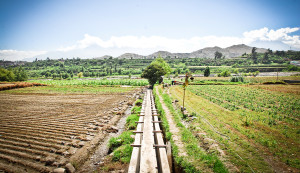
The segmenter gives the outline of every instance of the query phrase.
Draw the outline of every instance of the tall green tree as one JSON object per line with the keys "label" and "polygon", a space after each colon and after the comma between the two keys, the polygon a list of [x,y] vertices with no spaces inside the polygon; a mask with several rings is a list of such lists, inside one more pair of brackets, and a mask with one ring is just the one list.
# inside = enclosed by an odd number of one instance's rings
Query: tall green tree
{"label": "tall green tree", "polygon": [[252,49],[251,59],[252,57],[253,63],[257,64],[257,54],[256,49],[258,48],[254,47]]}
{"label": "tall green tree", "polygon": [[166,63],[162,57],[161,58],[159,54],[158,59],[157,57],[154,61],[153,60],[151,64],[157,64],[163,68],[167,75],[171,73],[172,72],[171,68],[168,63]]}
{"label": "tall green tree", "polygon": [[264,55],[262,62],[264,63],[268,63],[269,59],[269,52],[265,52]]}
{"label": "tall green tree", "polygon": [[210,71],[209,67],[206,67],[204,71],[204,76],[207,77],[210,75]]}
{"label": "tall green tree", "polygon": [[149,79],[148,80],[150,85],[153,87],[154,84],[158,81],[160,77],[165,75],[166,74],[167,74],[166,70],[158,63],[151,63],[150,65],[146,67],[146,68],[143,72],[141,76],[143,78]]}

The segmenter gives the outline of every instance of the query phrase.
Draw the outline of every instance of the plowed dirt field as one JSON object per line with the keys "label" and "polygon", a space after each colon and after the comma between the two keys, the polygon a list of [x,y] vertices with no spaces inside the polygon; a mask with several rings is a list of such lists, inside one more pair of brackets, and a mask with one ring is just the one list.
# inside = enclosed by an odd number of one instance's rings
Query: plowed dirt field
{"label": "plowed dirt field", "polygon": [[67,163],[72,163],[75,168],[80,167],[107,133],[111,133],[118,130],[112,127],[121,117],[123,113],[133,101],[135,97],[135,93],[131,92],[107,95],[103,94],[16,94],[0,93],[0,171],[11,172],[51,172],[56,168],[60,167],[64,168]]}

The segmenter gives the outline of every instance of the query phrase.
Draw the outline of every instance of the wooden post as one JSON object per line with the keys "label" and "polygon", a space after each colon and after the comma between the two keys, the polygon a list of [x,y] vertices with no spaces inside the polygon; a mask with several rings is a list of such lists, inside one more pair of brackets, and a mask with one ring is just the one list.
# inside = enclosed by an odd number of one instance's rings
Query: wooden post
{"label": "wooden post", "polygon": [[190,75],[191,76],[190,74],[186,73],[185,79],[185,83],[183,85],[184,94],[183,97],[183,107],[182,112],[184,112],[184,107],[185,109],[184,105],[185,97],[186,86],[187,87],[189,83],[188,79]]}
{"label": "wooden post", "polygon": [[182,112],[184,112],[184,106],[185,98],[185,94],[186,86],[184,86],[184,90],[183,101],[183,107]]}

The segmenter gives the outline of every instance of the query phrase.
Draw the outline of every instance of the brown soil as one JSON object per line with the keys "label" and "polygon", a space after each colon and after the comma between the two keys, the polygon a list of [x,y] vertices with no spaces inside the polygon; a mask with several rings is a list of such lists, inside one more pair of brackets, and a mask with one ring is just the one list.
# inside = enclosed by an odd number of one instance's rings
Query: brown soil
{"label": "brown soil", "polygon": [[131,103],[135,96],[133,93],[108,95],[92,94],[79,95],[57,94],[48,95],[38,94],[5,94],[3,92],[0,96],[0,171],[11,172],[49,172],[58,167],[64,167],[67,163],[71,162],[76,169],[79,169],[93,151],[109,132],[109,126],[114,124],[122,117],[124,112]]}
{"label": "brown soil", "polygon": [[13,82],[15,83],[7,82],[0,82],[0,91],[5,90],[13,89],[18,88],[22,88],[36,86],[46,86],[45,84],[35,83],[19,82]]}

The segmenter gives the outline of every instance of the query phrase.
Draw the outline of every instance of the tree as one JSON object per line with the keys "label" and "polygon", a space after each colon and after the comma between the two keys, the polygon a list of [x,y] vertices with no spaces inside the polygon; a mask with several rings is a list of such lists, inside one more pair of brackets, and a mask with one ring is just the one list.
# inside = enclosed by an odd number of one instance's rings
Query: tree
{"label": "tree", "polygon": [[253,46],[252,51],[251,57],[254,63],[257,64],[257,54],[256,49],[258,48],[254,47]]}
{"label": "tree", "polygon": [[268,57],[269,53],[270,52],[265,52],[264,55],[263,59],[263,63],[268,63],[269,59],[269,55]]}
{"label": "tree", "polygon": [[272,55],[273,53],[271,49],[270,48],[266,51],[268,51],[268,54]]}
{"label": "tree", "polygon": [[21,66],[20,67],[15,69],[14,71],[15,77],[15,81],[24,81],[28,79],[28,77],[26,73]]}
{"label": "tree", "polygon": [[210,71],[209,67],[206,67],[204,71],[204,76],[207,77],[210,75]]}
{"label": "tree", "polygon": [[168,63],[165,62],[163,58],[160,57],[160,54],[154,61],[153,60],[151,64],[157,64],[163,68],[167,75],[171,73],[172,70],[171,69]]}
{"label": "tree", "polygon": [[14,81],[15,79],[15,75],[11,70],[3,69],[5,68],[0,68],[0,81]]}
{"label": "tree", "polygon": [[215,62],[217,59],[221,59],[223,55],[221,52],[216,51],[214,55],[215,55]]}
{"label": "tree", "polygon": [[150,65],[146,67],[146,68],[143,72],[141,76],[143,78],[149,79],[148,80],[150,85],[153,87],[154,84],[158,81],[160,77],[168,73],[165,70],[160,64],[156,63],[151,63]]}

